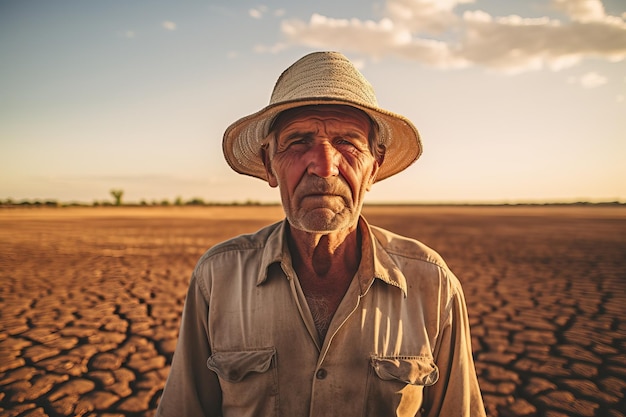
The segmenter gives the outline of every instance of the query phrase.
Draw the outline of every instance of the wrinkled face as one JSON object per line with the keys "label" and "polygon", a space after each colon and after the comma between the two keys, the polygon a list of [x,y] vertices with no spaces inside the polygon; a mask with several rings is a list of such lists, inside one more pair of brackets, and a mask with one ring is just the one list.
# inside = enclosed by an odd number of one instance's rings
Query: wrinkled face
{"label": "wrinkled face", "polygon": [[364,196],[374,182],[379,165],[369,148],[368,137],[372,128],[371,122],[366,113],[348,106],[332,105],[319,105],[298,108],[283,112],[274,125],[275,141],[270,141],[264,157],[269,183],[273,187],[279,186],[283,206],[291,226],[304,231],[324,234],[351,228],[355,226],[361,211]]}

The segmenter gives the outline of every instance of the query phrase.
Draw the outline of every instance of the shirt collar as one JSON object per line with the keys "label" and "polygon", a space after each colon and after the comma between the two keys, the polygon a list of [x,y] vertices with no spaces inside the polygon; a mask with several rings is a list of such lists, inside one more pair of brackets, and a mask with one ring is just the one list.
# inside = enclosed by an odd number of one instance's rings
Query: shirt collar
{"label": "shirt collar", "polygon": [[257,279],[257,285],[261,285],[267,280],[269,267],[276,263],[281,263],[285,260],[291,264],[291,260],[287,249],[286,240],[286,218],[282,221],[274,224],[273,229],[268,238],[264,247],[259,272]]}
{"label": "shirt collar", "polygon": [[[358,226],[360,228],[362,239],[362,259],[356,274],[359,281],[362,295],[366,292],[375,279],[379,279],[385,283],[401,289],[405,298],[407,294],[406,278],[375,236],[366,220],[361,215]],[[293,270],[291,263],[291,256],[287,244],[286,234],[287,228],[287,222],[285,218],[282,222],[276,223],[267,240],[264,248],[257,280],[257,285],[261,285],[267,280],[269,268],[276,263],[280,263],[284,270]]]}
{"label": "shirt collar", "polygon": [[364,294],[371,284],[373,278],[379,279],[389,285],[395,286],[401,290],[406,298],[407,292],[407,286],[406,279],[404,275],[385,249],[381,243],[374,235],[370,226],[365,219],[361,216],[359,222],[362,238],[362,255],[361,264],[357,273],[361,287],[361,293]]}

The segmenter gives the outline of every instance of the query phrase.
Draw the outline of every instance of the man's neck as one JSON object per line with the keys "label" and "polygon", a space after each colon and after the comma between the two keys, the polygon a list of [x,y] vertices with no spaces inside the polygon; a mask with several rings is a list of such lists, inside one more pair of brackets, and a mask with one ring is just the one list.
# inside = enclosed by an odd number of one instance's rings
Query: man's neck
{"label": "man's neck", "polygon": [[313,234],[291,228],[289,237],[293,266],[310,309],[320,340],[324,340],[332,319],[352,280],[359,266],[361,258],[361,236],[356,226],[351,230],[347,230],[341,233],[327,234]]}
{"label": "man's neck", "polygon": [[298,272],[313,274],[319,278],[323,278],[331,274],[335,276],[347,274],[351,277],[355,273],[360,261],[360,238],[356,224],[353,228],[328,234],[319,234],[302,231],[294,228],[290,228],[290,246],[295,267]]}

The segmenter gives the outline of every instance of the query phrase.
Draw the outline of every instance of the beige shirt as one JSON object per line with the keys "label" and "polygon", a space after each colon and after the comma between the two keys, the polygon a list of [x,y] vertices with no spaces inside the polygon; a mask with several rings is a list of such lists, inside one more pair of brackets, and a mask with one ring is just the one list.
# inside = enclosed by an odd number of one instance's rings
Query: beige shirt
{"label": "beige shirt", "polygon": [[369,225],[361,218],[363,255],[359,268],[333,318],[325,340],[320,343],[313,319],[293,268],[285,237],[285,222],[276,223],[253,234],[237,237],[213,247],[199,261],[192,276],[182,318],[179,338],[171,369],[157,413],[161,417],[200,416],[283,416],[287,417],[310,416],[484,416],[485,412],[474,368],[466,306],[460,283],[435,251],[418,242]]}

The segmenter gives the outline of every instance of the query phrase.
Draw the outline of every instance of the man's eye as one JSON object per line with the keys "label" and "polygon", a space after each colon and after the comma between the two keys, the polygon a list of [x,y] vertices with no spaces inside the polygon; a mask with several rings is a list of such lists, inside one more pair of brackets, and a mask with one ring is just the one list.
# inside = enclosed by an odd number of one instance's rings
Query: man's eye
{"label": "man's eye", "polygon": [[356,147],[356,145],[351,140],[343,138],[337,138],[337,139],[335,142],[339,145],[343,145],[352,147]]}
{"label": "man's eye", "polygon": [[295,139],[290,141],[289,143],[290,147],[292,145],[303,145],[308,143],[308,140],[305,138],[298,138],[300,139]]}

